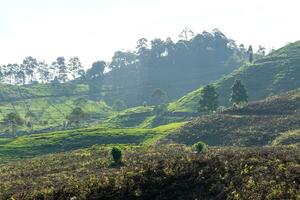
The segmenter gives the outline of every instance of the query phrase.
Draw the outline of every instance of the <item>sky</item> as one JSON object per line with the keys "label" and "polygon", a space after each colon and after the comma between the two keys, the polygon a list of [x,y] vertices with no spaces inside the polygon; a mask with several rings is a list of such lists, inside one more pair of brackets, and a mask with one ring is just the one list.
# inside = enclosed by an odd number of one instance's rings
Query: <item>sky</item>
{"label": "sky", "polygon": [[200,33],[205,30],[210,31],[216,28],[220,30],[229,38],[234,40],[239,44],[252,45],[257,48],[259,44],[267,48],[279,48],[290,42],[300,40],[299,12],[300,4],[299,0],[209,0],[104,0],[0,0],[0,65],[11,63],[19,63],[27,56],[32,56],[50,63],[60,56],[70,57],[79,56],[83,64],[87,69],[94,61],[101,60],[109,61],[116,50],[133,50],[138,39],[145,37],[149,40],[156,38],[165,39],[170,36],[176,42],[181,31],[187,26],[196,33]]}

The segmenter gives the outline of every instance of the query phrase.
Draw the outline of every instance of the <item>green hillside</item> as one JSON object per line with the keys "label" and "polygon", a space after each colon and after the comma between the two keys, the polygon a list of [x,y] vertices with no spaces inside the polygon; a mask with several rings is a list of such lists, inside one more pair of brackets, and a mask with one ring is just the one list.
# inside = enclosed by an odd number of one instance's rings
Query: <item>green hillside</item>
{"label": "green hillside", "polygon": [[0,138],[0,163],[23,158],[27,158],[50,153],[63,152],[78,149],[90,147],[97,144],[109,144],[146,145],[150,145],[154,144],[163,137],[169,134],[177,132],[178,130],[184,123],[174,123],[157,127],[152,129],[140,128],[114,128],[102,126],[73,130],[62,131],[28,135],[14,138]]}
{"label": "green hillside", "polygon": [[[240,79],[245,85],[248,92],[250,101],[254,101],[261,100],[271,95],[273,95],[299,88],[300,86],[300,41],[293,43],[271,53],[265,57],[257,60],[252,64],[246,63],[238,69],[218,80],[212,83],[217,87],[220,105],[227,106],[229,105],[229,100],[232,86],[235,80]],[[202,88],[198,89],[186,95],[175,102],[170,104],[169,109],[172,110],[179,110],[196,111],[197,106]]]}
{"label": "green hillside", "polygon": [[279,144],[294,144],[299,143],[298,132],[289,132],[300,129],[300,89],[277,96],[268,98],[266,100],[252,103],[242,108],[231,108],[219,113],[200,117],[185,125],[178,134],[170,135],[161,142],[169,142],[182,143],[191,145],[199,141],[203,141],[211,145],[258,146],[271,145],[272,143]]}

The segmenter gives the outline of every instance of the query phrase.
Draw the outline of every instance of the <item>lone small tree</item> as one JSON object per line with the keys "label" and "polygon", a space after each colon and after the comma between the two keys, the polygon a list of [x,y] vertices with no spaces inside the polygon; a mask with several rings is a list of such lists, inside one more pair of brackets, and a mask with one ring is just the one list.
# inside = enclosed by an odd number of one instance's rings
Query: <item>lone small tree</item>
{"label": "lone small tree", "polygon": [[204,152],[207,148],[207,144],[201,141],[200,141],[196,143],[195,142],[194,146],[198,154],[199,153]]}
{"label": "lone small tree", "polygon": [[251,45],[250,45],[248,49],[249,61],[251,64],[253,61],[253,49]]}
{"label": "lone small tree", "polygon": [[119,148],[115,147],[113,147],[111,151],[111,154],[113,158],[114,162],[118,164],[122,162],[122,152]]}
{"label": "lone small tree", "polygon": [[167,96],[166,91],[165,93],[162,89],[158,88],[154,90],[152,94],[152,96],[157,104],[161,104],[166,102],[167,100]]}
{"label": "lone small tree", "polygon": [[208,113],[214,111],[218,108],[218,95],[216,91],[214,86],[210,85],[208,85],[204,87],[202,91],[202,94],[199,101],[199,106],[198,110],[199,112],[203,112]]}
{"label": "lone small tree", "polygon": [[88,116],[88,114],[83,111],[80,107],[77,107],[73,109],[73,110],[66,118],[70,124],[75,123],[77,127],[80,125],[80,122],[86,120],[86,119]]}
{"label": "lone small tree", "polygon": [[235,105],[235,104],[238,105],[249,102],[248,101],[248,95],[245,87],[241,80],[236,80],[232,87],[231,86],[232,91],[230,99],[231,103]]}
{"label": "lone small tree", "polygon": [[24,121],[23,120],[20,116],[19,114],[12,112],[10,113],[9,113],[4,117],[3,121],[5,125],[10,126],[12,135],[16,135],[15,134],[17,130],[17,127],[23,125]]}

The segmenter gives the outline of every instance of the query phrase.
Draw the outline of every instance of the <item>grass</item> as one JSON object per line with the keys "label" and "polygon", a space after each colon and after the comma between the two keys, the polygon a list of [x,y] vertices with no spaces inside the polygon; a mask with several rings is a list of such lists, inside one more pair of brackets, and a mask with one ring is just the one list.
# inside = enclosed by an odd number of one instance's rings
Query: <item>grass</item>
{"label": "grass", "polygon": [[117,167],[111,167],[112,159],[110,153],[111,146],[94,146],[90,148],[63,153],[47,155],[20,162],[16,162],[0,166],[0,199],[68,199],[72,198],[81,199],[267,199],[296,199],[300,198],[299,181],[299,171],[300,167],[299,160],[299,148],[257,148],[253,149],[243,148],[209,148],[205,153],[195,154],[191,148],[180,145],[172,145],[157,148],[133,146],[119,146],[123,153],[123,166]]}
{"label": "grass", "polygon": [[272,143],[272,145],[276,146],[281,145],[296,145],[300,146],[300,129],[296,129],[298,130],[294,130],[281,133]]}
{"label": "grass", "polygon": [[6,139],[0,139],[0,162],[6,162],[16,160],[22,158],[29,158],[40,155],[59,152],[63,152],[83,148],[89,147],[93,145],[108,144],[122,144],[135,145],[144,144],[149,146],[154,144],[161,138],[167,135],[167,134],[176,132],[184,123],[175,123],[151,129],[141,128],[118,128],[104,127],[87,128],[75,130],[53,132],[40,134],[35,134],[27,136],[21,136],[16,138]]}

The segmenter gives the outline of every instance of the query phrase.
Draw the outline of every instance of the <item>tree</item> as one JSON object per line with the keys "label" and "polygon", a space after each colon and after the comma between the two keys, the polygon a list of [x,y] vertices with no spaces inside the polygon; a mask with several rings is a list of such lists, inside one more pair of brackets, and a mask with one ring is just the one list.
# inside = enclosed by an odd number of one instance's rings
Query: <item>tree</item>
{"label": "tree", "polygon": [[33,79],[34,72],[38,65],[38,63],[36,59],[30,56],[28,57],[27,57],[23,60],[23,64],[22,65],[24,69],[24,72],[27,76],[27,83],[32,83]]}
{"label": "tree", "polygon": [[253,49],[251,45],[250,45],[248,49],[249,61],[251,64],[253,61]]}
{"label": "tree", "polygon": [[104,73],[104,70],[106,66],[106,62],[104,61],[98,61],[93,63],[91,68],[87,70],[87,74],[86,75],[88,79],[94,80],[99,79],[97,80],[101,79]]}
{"label": "tree", "polygon": [[80,107],[76,107],[76,109],[75,107],[69,115],[68,115],[66,119],[68,120],[69,124],[73,124],[74,123],[78,128],[79,126],[81,121],[87,120],[86,119],[88,115],[88,114],[83,111]]}
{"label": "tree", "polygon": [[201,96],[199,102],[199,107],[198,111],[201,112],[206,112],[206,113],[214,111],[218,108],[218,95],[216,91],[214,86],[210,85],[208,85],[203,88]]}
{"label": "tree", "polygon": [[28,120],[27,126],[31,129],[32,132],[33,130],[34,123],[33,123],[35,119],[36,121],[37,117],[33,112],[29,111],[28,111],[25,116]]}
{"label": "tree", "polygon": [[71,73],[72,78],[75,79],[81,76],[81,74],[82,76],[81,71],[83,68],[79,59],[79,57],[72,57],[69,59],[68,66],[69,70]]}
{"label": "tree", "polygon": [[116,69],[128,66],[128,65],[133,64],[136,60],[136,55],[133,53],[129,51],[126,52],[118,51],[116,52],[115,52],[111,62],[109,66],[110,69]]}
{"label": "tree", "polygon": [[121,163],[122,161],[122,151],[118,148],[117,147],[113,147],[111,151],[111,154],[115,163]]}
{"label": "tree", "polygon": [[50,80],[50,72],[48,64],[44,62],[39,62],[38,64],[38,68],[37,70],[39,74],[40,80],[43,82],[41,83],[49,82]]}
{"label": "tree", "polygon": [[181,38],[183,40],[188,41],[190,37],[193,37],[194,36],[194,32],[187,27],[186,26],[180,34],[179,33],[179,38]]}
{"label": "tree", "polygon": [[200,141],[195,144],[194,145],[195,149],[196,147],[197,153],[199,153],[204,152],[207,148],[207,144],[201,141]]}
{"label": "tree", "polygon": [[68,71],[67,67],[65,63],[65,58],[63,57],[58,57],[55,62],[52,63],[53,69],[53,71],[57,72],[57,78],[59,82],[60,80],[60,83],[65,83],[68,79]]}
{"label": "tree", "polygon": [[23,120],[20,116],[20,115],[14,112],[10,112],[12,113],[8,113],[4,118],[3,121],[5,125],[10,126],[11,130],[11,132],[14,136],[17,130],[17,127],[23,125]]}
{"label": "tree", "polygon": [[167,99],[166,91],[165,93],[162,89],[158,88],[154,90],[152,94],[152,96],[154,99],[155,103],[159,104],[164,103]]}
{"label": "tree", "polygon": [[261,58],[265,56],[266,54],[266,48],[260,45],[259,46],[259,47],[256,53],[256,56],[257,54],[259,58]]}
{"label": "tree", "polygon": [[230,99],[231,103],[236,104],[247,103],[248,101],[248,95],[245,87],[241,80],[236,80],[231,88],[232,90],[231,97]]}

